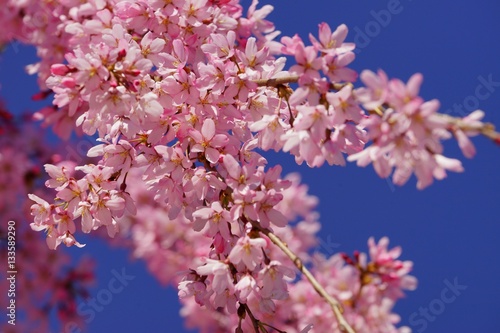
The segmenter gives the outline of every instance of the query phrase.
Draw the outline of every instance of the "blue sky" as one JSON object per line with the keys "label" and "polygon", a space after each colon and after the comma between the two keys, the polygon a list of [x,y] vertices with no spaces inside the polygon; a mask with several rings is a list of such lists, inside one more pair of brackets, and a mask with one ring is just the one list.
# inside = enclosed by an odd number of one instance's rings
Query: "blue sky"
{"label": "blue sky", "polygon": [[[423,191],[416,190],[414,178],[403,187],[396,187],[388,180],[378,178],[371,167],[361,169],[350,163],[346,168],[326,167],[315,169],[295,165],[292,158],[286,155],[270,156],[270,164],[283,163],[285,172],[300,171],[311,192],[320,198],[319,210],[323,227],[319,238],[339,244],[334,250],[349,253],[356,249],[365,251],[367,238],[389,236],[392,244],[403,246],[403,258],[414,261],[414,274],[419,278],[419,287],[396,306],[404,324],[410,325],[415,332],[500,332],[500,288],[500,163],[500,147],[479,136],[474,140],[478,153],[472,161],[463,158],[454,141],[445,143],[445,155],[463,160],[465,173],[453,174]],[[479,107],[487,112],[486,120],[500,126],[500,4],[493,0],[466,1],[462,0],[341,1],[321,0],[296,1],[294,6],[288,1],[262,0],[260,5],[271,4],[276,7],[271,19],[284,35],[300,34],[305,39],[309,32],[317,33],[317,23],[325,21],[333,27],[344,22],[350,27],[349,41],[355,40],[362,46],[352,67],[357,70],[382,68],[392,77],[398,77],[405,81],[415,72],[424,73],[424,83],[421,92],[425,99],[439,98],[443,110],[458,116],[460,105],[465,112]],[[113,277],[113,270],[120,271],[125,267],[127,274],[136,277],[98,313],[88,325],[88,332],[118,331],[183,332],[182,322],[179,318],[176,291],[160,287],[146,272],[142,263],[129,264],[127,252],[114,250],[97,241],[88,243],[84,249],[70,249],[76,257],[86,253],[99,259],[98,272],[99,282],[91,292],[96,295]],[[34,59],[31,51],[11,45],[0,59],[0,94],[16,112],[37,108],[28,99],[36,90],[34,79],[24,75],[21,67]],[[449,299],[450,284],[464,286],[456,290],[454,300]],[[478,89],[489,92],[489,96],[479,98]]]}

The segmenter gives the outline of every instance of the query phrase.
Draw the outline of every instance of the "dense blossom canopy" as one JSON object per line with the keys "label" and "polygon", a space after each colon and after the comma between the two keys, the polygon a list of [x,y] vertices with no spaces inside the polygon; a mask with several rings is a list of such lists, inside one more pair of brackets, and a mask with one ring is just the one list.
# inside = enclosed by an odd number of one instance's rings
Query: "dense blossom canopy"
{"label": "dense blossom canopy", "polygon": [[[48,248],[55,249],[61,244],[81,246],[77,233],[103,233],[131,247],[136,257],[145,260],[151,273],[164,284],[177,284],[187,325],[203,332],[266,332],[272,329],[281,332],[409,332],[407,327],[397,327],[400,318],[392,312],[395,302],[416,285],[416,279],[409,275],[413,263],[399,260],[400,248],[388,249],[388,239],[368,240],[369,253],[337,254],[329,257],[313,252],[319,227],[315,197],[310,196],[297,175],[281,176],[281,166],[268,167],[260,149],[292,153],[297,163],[319,168],[322,164],[345,165],[347,159],[363,167],[371,163],[380,177],[392,177],[395,184],[402,185],[414,174],[420,190],[445,177],[447,171],[463,172],[461,161],[443,156],[442,140],[455,137],[466,158],[476,154],[469,137],[481,134],[500,141],[492,126],[482,123],[482,110],[460,119],[440,114],[438,100],[426,101],[418,95],[424,77],[417,73],[406,82],[389,78],[383,70],[360,72],[361,87],[354,86],[359,74],[348,66],[355,58],[355,44],[347,42],[348,28],[344,24],[333,29],[323,22],[307,42],[296,36],[282,36],[266,18],[273,8],[254,0],[245,15],[237,0],[172,0],[10,1],[0,11],[0,20],[5,28],[0,33],[0,44],[18,40],[36,47],[40,61],[27,69],[38,76],[41,92],[37,98],[51,98],[54,103],[34,115],[64,139],[75,133],[98,137],[99,143],[88,151],[89,162],[81,165],[46,154],[41,161],[48,177],[43,190],[25,190],[27,169],[10,170],[9,179],[19,179],[19,195],[30,191],[32,230],[46,231]],[[2,160],[29,158],[18,151],[1,148]],[[89,279],[83,273],[74,278],[85,282]]]}

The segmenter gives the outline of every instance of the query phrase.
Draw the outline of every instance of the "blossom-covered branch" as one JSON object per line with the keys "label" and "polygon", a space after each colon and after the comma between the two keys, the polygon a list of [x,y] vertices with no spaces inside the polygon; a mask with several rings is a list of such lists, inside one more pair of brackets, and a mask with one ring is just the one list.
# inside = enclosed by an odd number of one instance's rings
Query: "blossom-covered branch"
{"label": "blossom-covered branch", "polygon": [[[148,267],[164,283],[177,283],[188,317],[199,313],[191,307],[193,300],[210,315],[201,331],[260,330],[271,327],[292,332],[319,331],[396,332],[398,319],[390,314],[403,289],[413,289],[417,283],[409,274],[412,263],[398,261],[400,249],[387,250],[387,239],[369,241],[371,263],[366,255],[321,257],[309,255],[317,228],[311,203],[304,208],[284,206],[287,200],[308,200],[299,184],[281,176],[281,166],[269,167],[259,150],[285,151],[295,156],[296,163],[306,162],[309,166],[345,165],[346,158],[363,167],[371,163],[381,177],[393,176],[393,182],[401,186],[415,173],[418,189],[446,176],[446,170],[461,172],[461,162],[444,156],[441,141],[454,135],[467,158],[475,153],[469,137],[481,133],[498,139],[491,126],[483,124],[480,110],[462,119],[440,116],[438,100],[426,101],[418,95],[423,76],[415,73],[406,84],[398,79],[389,80],[385,72],[361,71],[362,87],[354,87],[359,74],[348,66],[355,60],[355,44],[347,42],[348,27],[342,24],[333,31],[327,23],[320,24],[317,35],[310,34],[307,44],[298,35],[277,40],[279,33],[266,18],[273,6],[257,8],[258,0],[253,1],[245,17],[238,0],[139,1],[97,0],[88,2],[27,0],[21,3],[11,2],[0,13],[0,20],[8,23],[8,33],[0,35],[0,43],[16,38],[36,47],[41,61],[28,69],[39,76],[40,96],[53,98],[53,107],[45,108],[35,115],[64,139],[74,132],[99,137],[99,143],[87,152],[97,162],[78,166],[48,162],[44,168],[51,178],[45,185],[56,193],[50,201],[32,193],[32,230],[46,230],[49,248],[56,249],[60,244],[83,246],[76,240],[77,227],[87,234],[104,227],[110,237],[125,236],[132,240],[135,255],[148,261]],[[146,222],[137,217],[140,210],[156,217]],[[174,268],[185,272],[182,280],[171,277]],[[294,265],[302,271],[302,280],[295,281]],[[286,69],[286,56],[294,56],[295,63]],[[297,216],[304,217],[304,223],[292,224]],[[35,16],[44,16],[44,20],[30,20]],[[307,269],[298,256],[311,266]],[[233,314],[222,319],[220,313]]]}
{"label": "blossom-covered branch", "polygon": [[343,310],[340,304],[334,299],[328,293],[321,285],[316,279],[310,271],[305,267],[300,258],[295,255],[280,238],[273,233],[268,230],[262,230],[263,233],[275,244],[293,261],[295,265],[304,275],[310,282],[313,287],[330,305],[339,323],[340,330],[343,332],[353,333],[354,331],[346,321],[342,314]]}

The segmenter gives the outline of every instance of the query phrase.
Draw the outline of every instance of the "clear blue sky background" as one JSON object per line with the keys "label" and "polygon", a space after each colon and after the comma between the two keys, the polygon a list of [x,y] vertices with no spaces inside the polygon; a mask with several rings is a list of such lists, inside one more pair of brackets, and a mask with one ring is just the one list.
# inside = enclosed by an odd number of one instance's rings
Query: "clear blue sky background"
{"label": "clear blue sky background", "polygon": [[[323,226],[320,237],[338,244],[337,251],[366,250],[366,240],[371,236],[390,236],[391,244],[403,246],[403,258],[413,260],[415,265],[414,275],[419,278],[419,288],[398,304],[397,309],[404,324],[412,326],[415,332],[500,332],[500,201],[500,148],[483,138],[476,138],[475,143],[479,154],[472,160],[465,160],[452,140],[446,144],[446,155],[462,158],[466,171],[462,174],[455,174],[423,191],[416,190],[414,178],[405,187],[395,187],[388,181],[377,177],[371,167],[361,169],[352,164],[345,167],[310,169],[294,165],[292,157],[282,156],[271,158],[271,163],[284,163],[286,172],[301,171],[304,182],[310,184],[310,192],[320,198],[319,209]],[[356,70],[384,68],[390,76],[407,80],[411,74],[418,71],[424,74],[423,97],[427,99],[439,98],[445,111],[455,104],[472,103],[482,77],[500,83],[500,4],[494,0],[458,0],[344,1],[322,0],[295,1],[261,0],[276,7],[271,19],[285,35],[299,34],[305,39],[309,32],[317,33],[317,24],[324,20],[332,26],[345,23],[352,29],[347,39],[358,41],[363,46],[353,66]],[[100,282],[92,292],[96,294],[113,277],[112,270],[127,267],[127,273],[136,276],[127,287],[88,324],[88,332],[184,332],[178,313],[177,291],[160,287],[146,272],[142,263],[129,264],[127,253],[110,249],[99,242],[89,242],[84,249],[70,249],[76,257],[86,253],[97,258],[99,263],[97,274]],[[1,95],[15,112],[37,108],[28,99],[37,90],[34,80],[23,74],[22,66],[34,60],[32,52],[11,46],[1,57],[0,64]],[[487,112],[486,120],[500,126],[500,87],[493,87],[488,98],[479,101],[479,107]],[[467,288],[452,302],[439,307],[442,291],[455,279]],[[377,23],[374,13],[394,5],[397,12],[381,23]],[[440,313],[432,320],[425,320],[419,311],[430,306]]]}

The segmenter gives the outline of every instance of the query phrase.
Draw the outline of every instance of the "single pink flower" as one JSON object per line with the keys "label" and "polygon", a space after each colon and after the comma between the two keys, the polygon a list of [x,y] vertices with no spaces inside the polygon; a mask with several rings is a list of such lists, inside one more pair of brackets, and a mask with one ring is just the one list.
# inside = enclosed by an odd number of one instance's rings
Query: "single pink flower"
{"label": "single pink flower", "polygon": [[339,25],[333,33],[332,32],[330,27],[327,23],[323,23],[319,24],[319,41],[311,34],[309,34],[309,38],[311,42],[316,49],[321,52],[328,53],[335,53],[340,54],[345,53],[351,51],[355,49],[355,43],[344,43],[345,40],[348,33],[348,27],[344,24]]}
{"label": "single pink flower", "polygon": [[229,232],[230,215],[229,211],[223,209],[220,202],[213,202],[210,207],[203,207],[195,211],[193,214],[194,221],[193,228],[196,231],[200,231],[209,237],[213,237],[216,233],[220,233],[223,238],[227,240],[231,240],[230,230]]}
{"label": "single pink flower", "polygon": [[251,238],[247,236],[238,239],[236,244],[231,251],[228,258],[233,264],[238,264],[242,261],[249,270],[253,270],[256,266],[262,262],[263,256],[262,249],[266,247],[267,244],[265,240],[261,238]]}
{"label": "single pink flower", "polygon": [[235,286],[235,291],[238,292],[238,300],[242,303],[246,303],[248,298],[251,294],[252,292],[256,292],[258,287],[255,279],[252,275],[248,274],[246,274],[241,278]]}
{"label": "single pink flower", "polygon": [[204,153],[205,157],[210,163],[215,164],[218,162],[220,155],[219,149],[223,147],[228,143],[228,139],[226,135],[222,134],[216,134],[216,130],[215,123],[212,119],[206,119],[203,123],[203,125],[200,132],[195,129],[191,130],[189,134],[195,143],[191,148],[191,152],[196,153]]}
{"label": "single pink flower", "polygon": [[31,207],[31,215],[34,216],[34,221],[37,226],[43,225],[48,220],[51,215],[53,211],[53,206],[46,201],[39,197],[33,194],[28,194],[29,199],[36,202]]}
{"label": "single pink flower", "polygon": [[360,76],[361,80],[366,86],[357,89],[355,93],[357,98],[363,105],[366,109],[371,110],[375,109],[387,101],[388,93],[388,79],[386,73],[380,69],[376,74],[368,70],[362,71]]}

